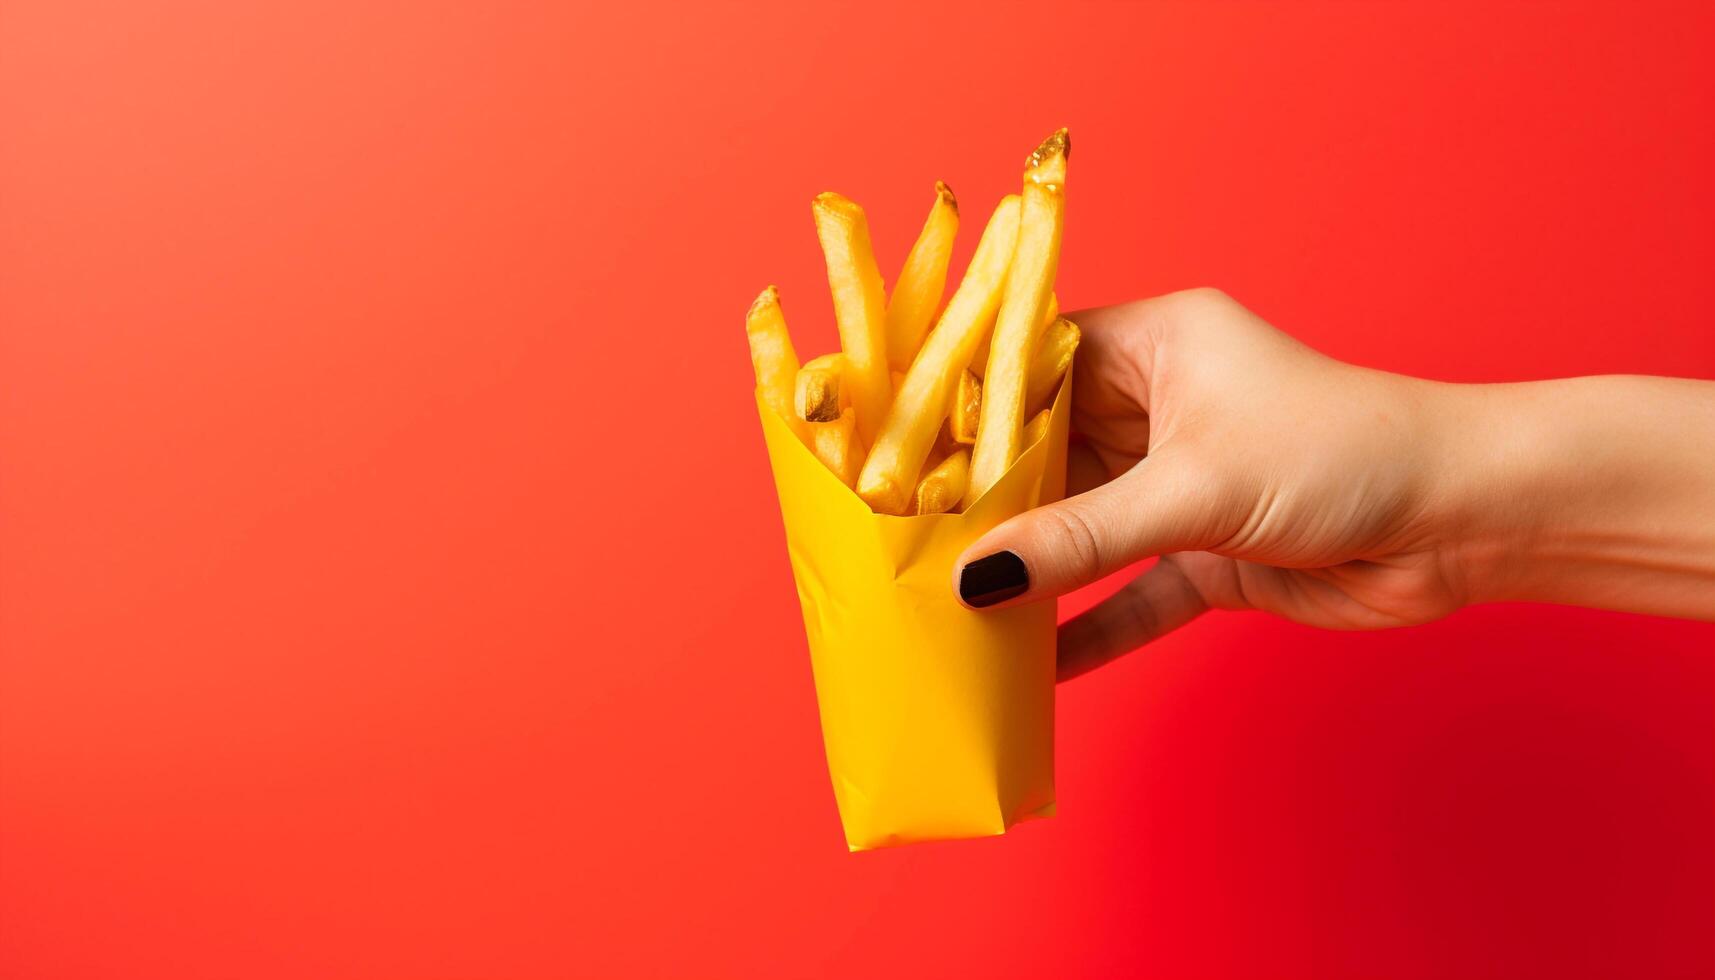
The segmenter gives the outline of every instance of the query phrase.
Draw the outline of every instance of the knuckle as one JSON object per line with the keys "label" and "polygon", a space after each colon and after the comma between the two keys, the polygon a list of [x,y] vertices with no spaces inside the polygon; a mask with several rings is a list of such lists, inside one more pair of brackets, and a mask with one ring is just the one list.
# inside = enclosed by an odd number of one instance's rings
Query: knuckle
{"label": "knuckle", "polygon": [[1225,293],[1212,287],[1199,287],[1169,294],[1160,298],[1155,308],[1158,329],[1170,333],[1199,332],[1210,324],[1226,321],[1238,304]]}
{"label": "knuckle", "polygon": [[1198,312],[1211,311],[1227,307],[1234,303],[1231,297],[1220,289],[1205,286],[1188,289],[1175,295],[1185,309],[1190,312]]}

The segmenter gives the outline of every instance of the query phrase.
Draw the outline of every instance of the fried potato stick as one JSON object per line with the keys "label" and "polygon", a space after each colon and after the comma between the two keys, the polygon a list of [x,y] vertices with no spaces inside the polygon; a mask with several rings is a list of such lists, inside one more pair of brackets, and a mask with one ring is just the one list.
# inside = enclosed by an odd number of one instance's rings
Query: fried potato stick
{"label": "fried potato stick", "polygon": [[1019,237],[994,332],[988,366],[985,374],[981,416],[964,503],[969,507],[1003,475],[1020,453],[1030,359],[1042,326],[1056,275],[1063,228],[1068,139],[1065,129],[1050,136],[1028,157],[1024,180]]}
{"label": "fried potato stick", "polygon": [[948,185],[938,181],[935,186],[936,198],[919,236],[909,252],[887,302],[886,327],[888,361],[893,370],[905,372],[917,354],[933,321],[944,292],[948,265],[959,222],[957,202]]}
{"label": "fried potato stick", "polygon": [[865,444],[871,443],[882,425],[893,397],[887,362],[885,330],[885,298],[881,276],[876,265],[865,213],[857,204],[836,193],[826,192],[814,198],[813,209],[818,235],[823,250],[845,365],[842,384],[856,412],[858,432]]}
{"label": "fried potato stick", "polygon": [[982,383],[974,373],[968,369],[961,372],[949,416],[949,427],[953,438],[956,442],[966,445],[974,444],[979,423],[982,391]]}
{"label": "fried potato stick", "polygon": [[1019,230],[1020,197],[1010,195],[1002,200],[991,216],[963,278],[901,384],[895,402],[871,448],[858,481],[858,493],[878,514],[907,514],[919,472],[948,413],[958,380],[977,344],[996,316]]}
{"label": "fried potato stick", "polygon": [[746,315],[746,332],[757,386],[762,392],[764,401],[800,438],[808,442],[808,432],[794,409],[794,384],[799,364],[780,305],[777,287],[770,285],[753,301]]}
{"label": "fried potato stick", "polygon": [[1038,345],[1030,363],[1025,401],[1027,411],[1034,411],[1043,407],[1052,396],[1060,379],[1072,364],[1081,336],[1079,328],[1068,320],[1059,317],[1048,328]]}
{"label": "fried potato stick", "polygon": [[797,371],[795,385],[795,413],[807,422],[827,422],[837,420],[843,409],[841,379],[844,368],[844,355],[835,353],[822,355],[807,362]]}
{"label": "fried potato stick", "polygon": [[861,449],[856,432],[855,410],[848,407],[833,421],[808,424],[813,452],[848,488],[854,485],[860,463]]}
{"label": "fried potato stick", "polygon": [[968,476],[969,450],[961,448],[934,467],[918,482],[913,494],[913,514],[920,515],[944,513],[956,509],[963,494]]}
{"label": "fried potato stick", "polygon": [[[969,368],[980,378],[985,374],[991,349],[992,331],[984,334],[983,339],[972,358]],[[1051,293],[1048,309],[1043,319],[1045,329],[1059,317],[1059,307],[1057,295]]]}

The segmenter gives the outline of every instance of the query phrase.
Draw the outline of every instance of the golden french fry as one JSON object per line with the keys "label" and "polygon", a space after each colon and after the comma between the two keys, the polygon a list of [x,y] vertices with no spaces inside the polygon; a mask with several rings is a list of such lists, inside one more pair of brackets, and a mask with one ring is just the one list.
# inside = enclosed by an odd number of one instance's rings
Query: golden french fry
{"label": "golden french fry", "polygon": [[[982,341],[973,356],[969,367],[979,378],[983,376],[986,370],[991,348],[992,332],[985,333]],[[1059,316],[1059,306],[1056,294],[1051,294],[1047,311],[1044,317],[1044,328],[1053,323]]]}
{"label": "golden french fry", "polygon": [[811,438],[811,447],[815,455],[848,487],[854,486],[859,467],[862,446],[857,443],[855,409],[847,407],[834,421],[810,423],[808,427]]}
{"label": "golden french fry", "polygon": [[1047,433],[1051,414],[1050,410],[1044,409],[1036,414],[1024,427],[1022,441],[1022,448],[1026,450]]}
{"label": "golden french fry", "polygon": [[1020,197],[1008,196],[1000,202],[987,224],[962,280],[911,366],[863,466],[857,492],[878,514],[906,514],[919,472],[947,415],[961,374],[981,336],[994,321],[1019,231]]}
{"label": "golden french fry", "polygon": [[966,506],[973,504],[1010,467],[1020,453],[1029,361],[1042,328],[1057,269],[1064,214],[1064,191],[1069,141],[1064,128],[1046,139],[1029,157],[1024,177],[1019,236],[996,324],[984,384],[980,421],[965,498]]}
{"label": "golden french fry", "polygon": [[964,493],[967,480],[970,454],[969,450],[961,448],[934,467],[918,482],[913,494],[913,514],[920,515],[944,513],[956,508]]}
{"label": "golden french fry", "polygon": [[844,367],[844,357],[838,353],[822,355],[807,362],[797,371],[795,386],[795,411],[798,416],[808,422],[829,422],[839,418],[842,407],[842,395],[841,378]]}
{"label": "golden french fry", "polygon": [[906,371],[917,354],[932,323],[944,291],[948,265],[959,221],[957,201],[946,183],[936,181],[936,198],[922,230],[906,259],[887,302],[886,317],[887,354],[890,366],[900,372]]}
{"label": "golden french fry", "polygon": [[762,391],[765,401],[801,439],[807,439],[808,432],[794,410],[794,379],[800,367],[780,305],[777,287],[770,285],[753,302],[746,315],[746,332],[757,385]]}
{"label": "golden french fry", "polygon": [[[922,474],[926,476],[958,451],[966,448],[953,443],[949,446],[938,438],[935,445],[931,450],[922,469]],[[917,489],[921,487],[922,482],[920,478],[913,490],[912,501],[906,514],[915,514]]]}
{"label": "golden french fry", "polygon": [[892,397],[885,342],[885,299],[882,280],[874,258],[866,216],[860,206],[836,193],[826,192],[815,197],[813,209],[818,235],[824,254],[845,366],[842,385],[857,413],[858,433],[866,445],[872,442],[886,416]]}
{"label": "golden french fry", "polygon": [[952,437],[956,442],[966,445],[974,445],[978,426],[982,393],[982,384],[975,374],[968,369],[961,372],[949,416],[949,427]]}
{"label": "golden french fry", "polygon": [[1081,337],[1080,329],[1068,320],[1060,317],[1051,323],[1038,345],[1030,363],[1025,402],[1027,411],[1038,409],[1051,399],[1059,380],[1072,363]]}

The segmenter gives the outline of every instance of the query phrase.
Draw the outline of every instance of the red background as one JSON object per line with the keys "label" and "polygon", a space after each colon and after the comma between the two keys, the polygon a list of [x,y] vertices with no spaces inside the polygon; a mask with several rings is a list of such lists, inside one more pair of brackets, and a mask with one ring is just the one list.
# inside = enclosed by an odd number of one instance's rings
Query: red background
{"label": "red background", "polygon": [[967,205],[958,266],[1034,142],[1063,123],[1076,140],[1061,293],[1069,308],[1212,283],[1329,354],[1379,367],[1469,382],[1619,371],[1715,376],[1715,14],[1705,5],[968,6],[955,10],[785,4],[753,12],[614,5],[10,2],[0,15],[0,950],[5,977],[1090,976],[1686,976],[1715,974],[1715,631],[1710,626],[1550,607],[1481,607],[1422,628],[1370,635],[1323,634],[1254,615],[1217,615],[1061,691],[1059,816],[998,839],[847,855],[821,755],[807,656],[752,401],[740,316],[761,285],[776,281],[805,354],[834,343],[808,200],[830,187],[866,203],[890,275],[943,177]]}

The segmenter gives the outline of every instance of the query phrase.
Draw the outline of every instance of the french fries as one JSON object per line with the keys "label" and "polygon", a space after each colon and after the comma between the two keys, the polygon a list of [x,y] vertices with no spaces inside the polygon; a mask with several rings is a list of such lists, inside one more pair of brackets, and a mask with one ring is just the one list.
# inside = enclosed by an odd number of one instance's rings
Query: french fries
{"label": "french fries", "polygon": [[1025,401],[1026,411],[1034,411],[1042,407],[1052,396],[1060,379],[1072,364],[1081,336],[1079,328],[1069,320],[1057,318],[1049,325],[1037,347],[1030,363]]}
{"label": "french fries", "polygon": [[820,355],[806,363],[796,372],[795,391],[795,413],[806,422],[829,422],[839,419],[843,408],[841,379],[844,368],[844,356],[837,353]]}
{"label": "french fries", "polygon": [[[1042,407],[1052,396],[1059,382],[1072,362],[1080,337],[1079,329],[1067,319],[1059,318],[1051,323],[1030,361],[1025,401],[1028,411],[1034,411]],[[973,370],[968,369],[961,374],[949,417],[951,435],[958,443],[974,445],[979,422],[982,393],[982,381]],[[1026,435],[1023,443],[1026,448],[1032,442]]]}
{"label": "french fries", "polygon": [[814,198],[812,211],[825,262],[841,349],[799,365],[774,286],[764,289],[746,315],[747,334],[760,397],[836,476],[877,513],[902,516],[945,513],[970,506],[999,479],[1023,451],[1045,436],[1050,416],[1047,406],[1069,369],[1081,338],[1078,327],[1060,316],[1055,284],[1063,225],[1068,134],[1062,129],[1039,145],[1027,160],[1021,193],[1003,198],[988,219],[963,278],[937,316],[960,212],[951,191],[940,181],[929,213],[889,295],[878,272],[865,213],[855,202],[829,191]]}
{"label": "french fries", "polygon": [[1020,198],[1010,195],[998,204],[982,235],[964,277],[910,368],[859,475],[857,492],[877,513],[902,514],[907,511],[920,469],[949,409],[956,384],[976,345],[995,318],[1019,230]]}
{"label": "french fries", "polygon": [[912,512],[916,515],[939,514],[952,510],[958,505],[964,493],[967,480],[970,454],[969,450],[961,448],[934,466],[918,483],[914,490]]}
{"label": "french fries", "polygon": [[905,372],[916,356],[930,327],[944,292],[947,269],[959,219],[957,201],[946,183],[936,181],[936,198],[922,230],[906,259],[886,305],[886,330],[888,361],[893,370]]}
{"label": "french fries", "polygon": [[757,386],[762,392],[764,400],[800,438],[808,441],[806,428],[794,411],[794,380],[799,368],[798,361],[780,305],[777,287],[770,285],[754,300],[746,315],[746,330]]}
{"label": "french fries", "polygon": [[834,421],[810,424],[811,447],[817,458],[847,486],[852,487],[855,483],[860,464],[861,448],[857,443],[855,410],[847,407]]}
{"label": "french fries", "polygon": [[971,371],[967,369],[961,372],[949,416],[949,426],[952,437],[956,442],[966,445],[974,445],[979,421],[982,390],[981,380]]}
{"label": "french fries", "polygon": [[838,330],[845,359],[845,375],[842,381],[857,415],[857,430],[866,445],[874,441],[893,399],[888,370],[885,330],[885,298],[882,280],[874,258],[866,216],[860,206],[838,194],[826,191],[813,201],[813,213],[825,259]]}
{"label": "french fries", "polygon": [[1053,287],[1063,229],[1066,162],[1069,146],[1065,129],[1049,137],[1028,157],[1024,180],[1019,235],[991,345],[991,354],[985,374],[980,420],[964,502],[969,507],[1013,464],[1020,452],[1030,357],[1038,337]]}
{"label": "french fries", "polygon": [[[986,371],[991,347],[992,332],[985,335],[983,340],[974,354],[969,367],[980,379]],[[1043,320],[1045,327],[1060,317],[1057,295],[1051,294],[1048,308]]]}

